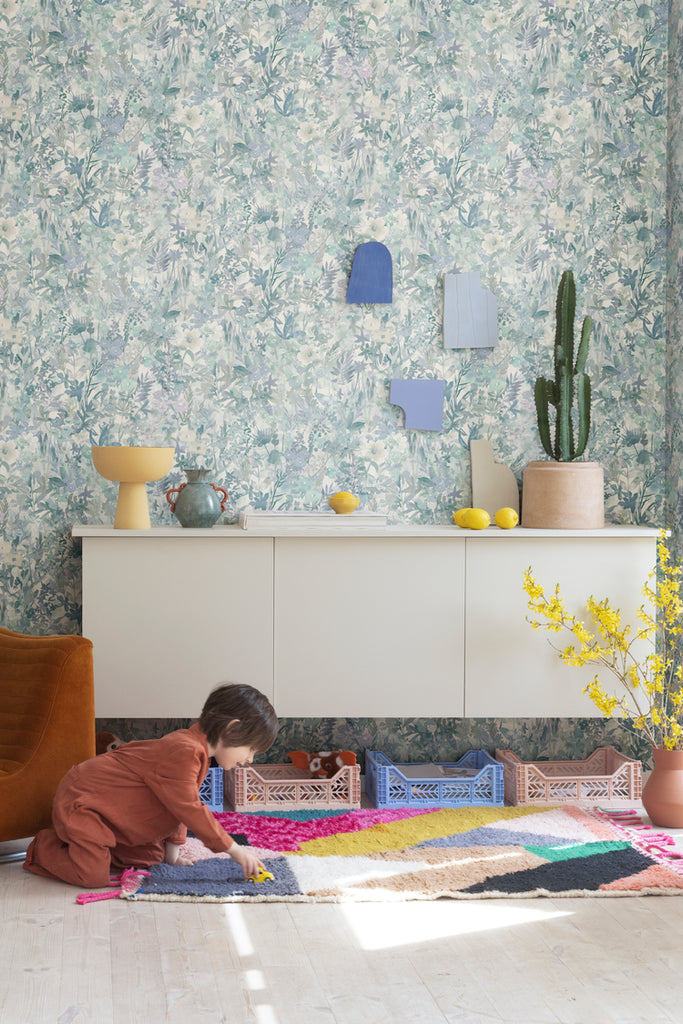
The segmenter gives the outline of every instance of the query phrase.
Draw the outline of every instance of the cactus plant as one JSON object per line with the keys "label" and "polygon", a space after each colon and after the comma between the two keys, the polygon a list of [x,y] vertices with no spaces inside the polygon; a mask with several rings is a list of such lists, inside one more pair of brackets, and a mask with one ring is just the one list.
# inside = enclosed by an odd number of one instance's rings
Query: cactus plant
{"label": "cactus plant", "polygon": [[[590,316],[586,316],[583,322],[577,357],[574,363],[574,326],[576,295],[573,273],[569,269],[563,273],[558,290],[556,310],[556,328],[554,348],[555,380],[539,376],[535,386],[535,401],[540,439],[547,454],[557,462],[569,462],[581,456],[585,450],[590,428],[591,386],[589,376],[584,372],[593,322]],[[549,416],[550,405],[555,408],[555,437],[552,443]],[[575,443],[573,412],[574,395],[577,399],[577,414],[578,436]]]}

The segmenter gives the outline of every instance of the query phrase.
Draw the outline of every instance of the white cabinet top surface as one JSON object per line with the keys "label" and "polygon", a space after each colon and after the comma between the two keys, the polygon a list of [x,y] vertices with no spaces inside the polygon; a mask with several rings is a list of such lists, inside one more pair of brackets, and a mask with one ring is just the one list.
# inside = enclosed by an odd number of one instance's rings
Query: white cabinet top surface
{"label": "white cabinet top surface", "polygon": [[156,526],[141,530],[116,529],[103,525],[77,525],[72,528],[72,536],[81,538],[102,537],[137,537],[151,539],[186,539],[194,537],[222,539],[245,539],[271,537],[327,537],[418,538],[438,538],[449,537],[460,540],[505,539],[510,541],[533,538],[620,538],[657,536],[660,531],[657,527],[626,525],[606,525],[603,529],[581,530],[531,529],[520,526],[506,531],[493,525],[482,530],[464,529],[454,525],[422,526],[393,526],[358,529],[341,524],[337,526],[312,529],[286,527],[281,529],[243,529],[239,525],[215,526],[208,528],[184,528],[178,525]]}

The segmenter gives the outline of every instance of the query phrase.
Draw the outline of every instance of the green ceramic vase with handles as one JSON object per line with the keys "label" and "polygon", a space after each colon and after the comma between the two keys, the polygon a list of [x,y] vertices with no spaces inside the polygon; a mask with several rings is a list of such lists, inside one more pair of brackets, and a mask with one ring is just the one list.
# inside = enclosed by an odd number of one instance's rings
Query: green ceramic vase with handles
{"label": "green ceramic vase with handles", "polygon": [[166,493],[166,497],[174,514],[182,526],[188,528],[211,528],[225,510],[225,503],[228,497],[226,490],[208,481],[210,470],[199,468],[184,470],[189,480],[178,488],[172,488]]}

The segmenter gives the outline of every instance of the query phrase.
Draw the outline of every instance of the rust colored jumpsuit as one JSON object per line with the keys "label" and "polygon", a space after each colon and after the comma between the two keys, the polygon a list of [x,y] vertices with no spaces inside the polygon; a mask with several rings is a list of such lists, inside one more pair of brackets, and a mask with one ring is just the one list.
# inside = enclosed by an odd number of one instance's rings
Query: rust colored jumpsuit
{"label": "rust colored jumpsuit", "polygon": [[210,760],[205,736],[196,724],[189,729],[175,731],[159,739],[131,742],[74,766],[59,783],[52,809],[53,828],[39,831],[28,849],[23,868],[36,874],[81,886],[102,887],[108,885],[111,871],[129,867],[145,867],[164,861],[166,841],[182,845],[189,829],[213,852],[229,851],[234,841],[219,825],[197,792],[207,773]]}

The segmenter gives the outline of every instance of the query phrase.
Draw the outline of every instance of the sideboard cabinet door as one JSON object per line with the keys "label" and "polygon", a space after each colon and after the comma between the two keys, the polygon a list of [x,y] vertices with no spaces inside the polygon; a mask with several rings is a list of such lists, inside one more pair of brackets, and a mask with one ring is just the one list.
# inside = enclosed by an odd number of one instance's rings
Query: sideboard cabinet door
{"label": "sideboard cabinet door", "polygon": [[278,715],[292,717],[457,717],[463,715],[464,545],[450,539],[278,537],[275,542],[275,635],[274,666],[275,705]]}
{"label": "sideboard cabinet door", "polygon": [[223,681],[250,683],[272,699],[272,599],[273,543],[271,538],[246,539],[126,537],[122,530],[116,538],[90,537],[83,539],[83,634],[94,642],[96,716],[103,717],[198,717],[208,692]]}
{"label": "sideboard cabinet door", "polygon": [[[469,717],[600,717],[600,713],[582,690],[596,675],[595,667],[579,668],[563,664],[548,639],[562,649],[571,643],[570,635],[535,631],[528,622],[527,596],[523,589],[523,571],[529,566],[549,597],[558,583],[568,611],[591,627],[585,605],[588,597],[608,598],[613,607],[621,609],[622,621],[638,627],[637,610],[643,603],[642,587],[656,562],[656,536],[610,538],[606,543],[596,536],[582,537],[579,532],[574,536],[525,539],[520,534],[506,544],[495,538],[467,542],[465,714]],[[614,683],[605,671],[600,679],[611,690]]]}

